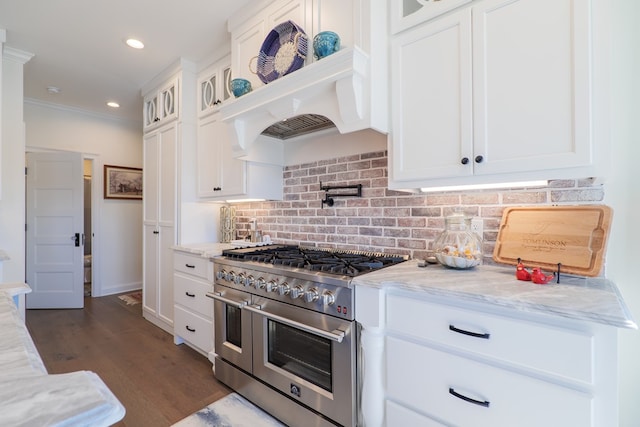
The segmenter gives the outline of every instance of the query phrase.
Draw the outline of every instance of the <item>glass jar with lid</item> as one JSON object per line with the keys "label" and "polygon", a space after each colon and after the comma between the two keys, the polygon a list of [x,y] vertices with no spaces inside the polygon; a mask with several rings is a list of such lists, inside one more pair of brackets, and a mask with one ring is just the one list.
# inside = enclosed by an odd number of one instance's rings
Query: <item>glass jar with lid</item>
{"label": "glass jar with lid", "polygon": [[433,248],[436,260],[441,264],[448,267],[459,269],[465,269],[474,267],[482,262],[482,244],[481,240],[477,234],[471,231],[471,218],[465,216],[461,213],[456,213],[445,218],[445,230],[436,238]]}

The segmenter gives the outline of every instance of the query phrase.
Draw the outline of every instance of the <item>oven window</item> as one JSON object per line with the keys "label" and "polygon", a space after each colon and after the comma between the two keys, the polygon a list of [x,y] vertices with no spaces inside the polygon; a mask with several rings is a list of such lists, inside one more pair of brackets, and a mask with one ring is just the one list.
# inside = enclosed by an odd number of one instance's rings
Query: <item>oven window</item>
{"label": "oven window", "polygon": [[226,309],[226,341],[238,347],[241,347],[241,328],[242,324],[241,319],[241,309],[230,305],[225,305]]}
{"label": "oven window", "polygon": [[268,362],[273,364],[330,392],[332,391],[332,346],[330,340],[268,319]]}

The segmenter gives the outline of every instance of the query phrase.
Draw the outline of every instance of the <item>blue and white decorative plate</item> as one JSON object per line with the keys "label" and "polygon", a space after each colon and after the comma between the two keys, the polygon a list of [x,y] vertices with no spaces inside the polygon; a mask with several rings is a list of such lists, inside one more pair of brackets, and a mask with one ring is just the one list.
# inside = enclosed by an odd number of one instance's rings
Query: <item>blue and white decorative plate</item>
{"label": "blue and white decorative plate", "polygon": [[263,43],[258,56],[257,63],[257,75],[263,83],[267,84],[302,67],[307,56],[308,44],[308,39],[306,33],[297,25],[291,20],[279,24],[268,34]]}

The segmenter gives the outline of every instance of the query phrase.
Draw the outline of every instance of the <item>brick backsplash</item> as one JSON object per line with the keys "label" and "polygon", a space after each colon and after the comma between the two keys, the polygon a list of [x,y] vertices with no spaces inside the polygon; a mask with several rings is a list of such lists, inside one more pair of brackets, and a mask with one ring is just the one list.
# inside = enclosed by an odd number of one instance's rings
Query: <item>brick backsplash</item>
{"label": "brick backsplash", "polygon": [[[237,204],[237,229],[240,236],[247,234],[249,218],[256,218],[260,230],[278,243],[352,250],[401,254],[421,259],[427,255],[435,239],[444,228],[444,218],[457,211],[483,219],[483,251],[486,262],[490,263],[504,207],[518,205],[591,204],[604,200],[604,187],[590,179],[550,181],[546,188],[518,188],[495,190],[459,191],[422,194],[406,193],[387,189],[387,152],[380,151],[284,167],[284,200]],[[321,204],[325,194],[320,187],[362,184],[362,197],[335,198],[333,207]]]}

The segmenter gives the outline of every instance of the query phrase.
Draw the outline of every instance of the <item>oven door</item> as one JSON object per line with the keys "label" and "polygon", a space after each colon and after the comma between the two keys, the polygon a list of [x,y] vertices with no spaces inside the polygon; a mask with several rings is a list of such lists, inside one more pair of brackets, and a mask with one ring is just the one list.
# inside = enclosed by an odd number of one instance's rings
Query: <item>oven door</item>
{"label": "oven door", "polygon": [[253,349],[254,353],[253,372],[255,376],[291,398],[330,418],[344,426],[355,426],[356,419],[356,323],[305,309],[262,298],[254,297],[254,303],[244,309],[253,313]]}
{"label": "oven door", "polygon": [[246,310],[247,305],[251,303],[251,294],[215,284],[213,293],[207,293],[208,296],[214,299],[214,345],[215,353],[223,359],[245,371],[251,374],[252,366],[251,313]]}

